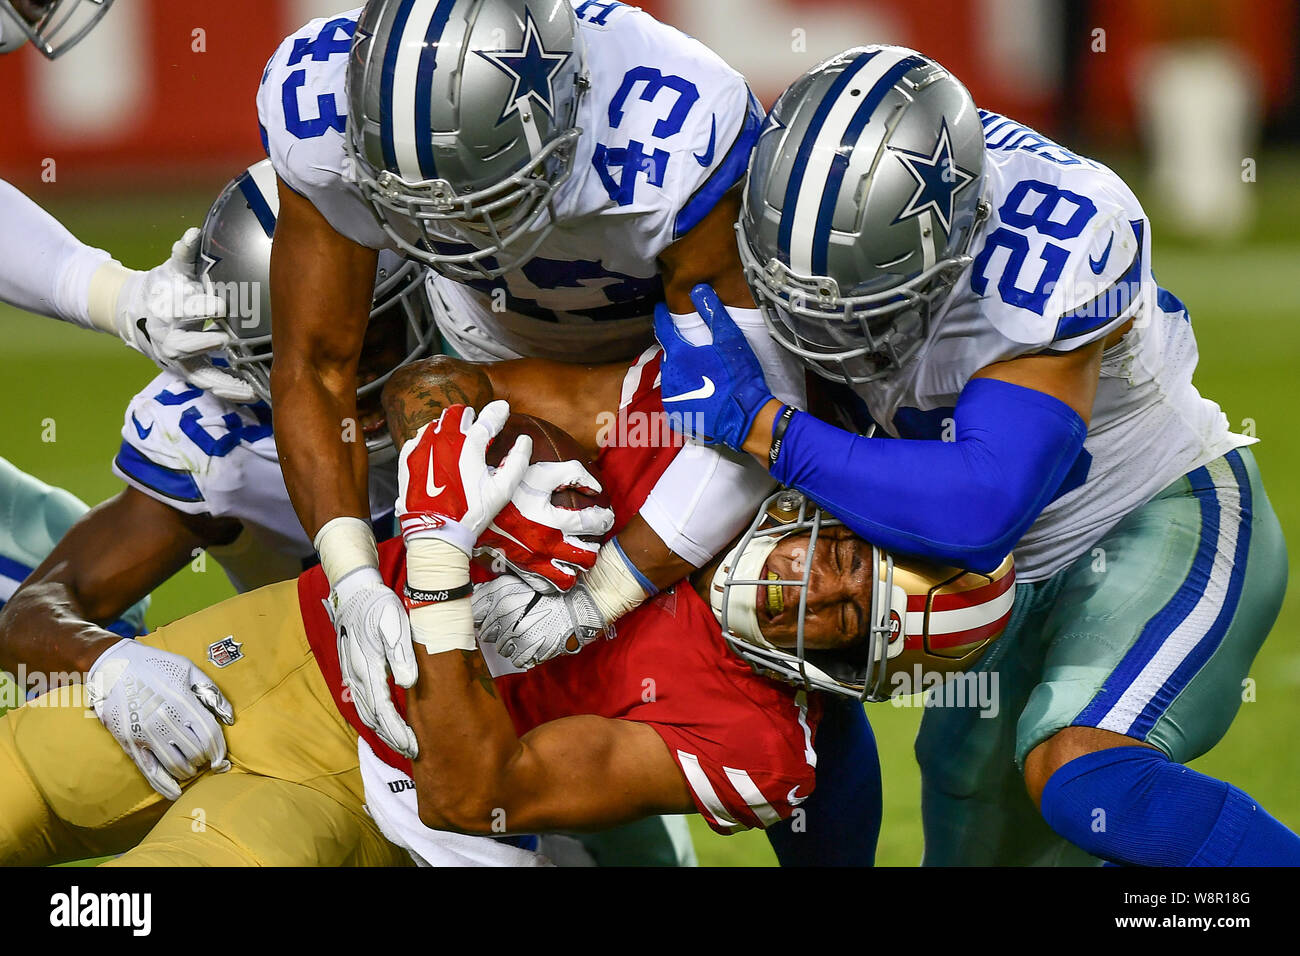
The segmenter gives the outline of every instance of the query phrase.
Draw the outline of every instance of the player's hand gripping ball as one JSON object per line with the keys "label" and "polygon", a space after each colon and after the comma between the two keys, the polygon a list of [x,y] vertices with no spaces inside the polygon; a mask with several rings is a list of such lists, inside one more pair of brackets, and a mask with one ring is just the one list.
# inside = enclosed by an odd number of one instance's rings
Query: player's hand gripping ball
{"label": "player's hand gripping ball", "polygon": [[405,540],[431,538],[446,541],[471,558],[478,539],[507,504],[524,477],[532,451],[532,438],[521,434],[497,467],[490,466],[486,460],[488,446],[504,427],[510,414],[507,402],[495,401],[486,406],[479,416],[465,404],[448,407],[435,423],[426,424],[403,448],[399,464],[399,495],[396,511]]}
{"label": "player's hand gripping ball", "polygon": [[475,556],[488,561],[492,571],[513,573],[539,593],[555,594],[572,589],[581,574],[593,567],[603,538],[612,529],[615,517],[600,482],[583,462],[587,456],[577,441],[553,424],[527,415],[513,414],[488,451],[488,462],[496,464],[518,434],[530,435],[533,444],[532,461],[511,500],[478,539]]}

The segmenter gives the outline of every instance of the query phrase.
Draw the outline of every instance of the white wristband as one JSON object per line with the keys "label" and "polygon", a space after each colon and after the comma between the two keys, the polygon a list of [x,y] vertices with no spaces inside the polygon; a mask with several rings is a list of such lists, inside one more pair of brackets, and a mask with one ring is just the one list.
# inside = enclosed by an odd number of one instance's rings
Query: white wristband
{"label": "white wristband", "polygon": [[379,568],[377,546],[373,531],[368,522],[356,517],[336,517],[322,526],[315,537],[313,544],[320,557],[322,567],[333,588],[347,574],[361,567]]}
{"label": "white wristband", "polygon": [[[453,650],[471,651],[477,649],[471,599],[467,597],[409,609],[412,639],[431,655]],[[469,558],[458,548],[440,539],[422,537],[407,540],[407,582],[410,587],[422,591],[441,591],[462,587],[469,583]]]}
{"label": "white wristband", "polygon": [[637,579],[629,569],[617,546],[612,540],[602,545],[594,565],[584,576],[583,580],[593,602],[607,623],[611,624],[646,600],[647,594]]}
{"label": "white wristband", "polygon": [[89,284],[87,303],[87,312],[90,323],[96,328],[114,335],[121,337],[121,332],[117,324],[117,304],[123,286],[135,275],[135,271],[126,268],[113,259],[105,262],[92,274]]}

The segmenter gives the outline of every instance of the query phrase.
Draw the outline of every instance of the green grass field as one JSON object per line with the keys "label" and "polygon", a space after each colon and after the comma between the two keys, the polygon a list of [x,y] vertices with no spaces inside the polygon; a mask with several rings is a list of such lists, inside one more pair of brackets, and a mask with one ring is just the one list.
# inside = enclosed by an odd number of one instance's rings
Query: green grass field
{"label": "green grass field", "polygon": [[[1300,209],[1300,164],[1279,157],[1259,163],[1259,190],[1260,219],[1249,241],[1226,249],[1205,249],[1162,241],[1159,212],[1153,210],[1156,273],[1190,308],[1203,356],[1197,381],[1202,393],[1218,401],[1237,429],[1249,419],[1262,443],[1255,449],[1272,499],[1290,539],[1300,542],[1300,494],[1294,487],[1300,469],[1300,438],[1295,431],[1296,400],[1300,395],[1300,249],[1294,228]],[[109,338],[0,307],[0,333],[6,346],[0,364],[0,406],[5,412],[0,454],[46,481],[63,486],[93,505],[120,489],[110,470],[127,400],[152,377],[152,365]],[[1300,594],[1293,582],[1280,620],[1252,669],[1258,698],[1244,705],[1230,734],[1195,766],[1242,786],[1291,827],[1300,827],[1300,750],[1293,735],[1300,722]],[[35,194],[82,239],[108,249],[130,266],[146,267],[160,262],[185,225],[198,223],[220,184],[213,182],[212,191],[181,196],[52,201]],[[922,711],[879,703],[867,709],[879,741],[884,769],[885,811],[878,862],[889,865],[915,865],[920,859],[919,781],[910,748]],[[204,574],[186,570],[156,591],[149,621],[153,627],[228,596],[232,591],[214,562]],[[692,822],[701,864],[770,866],[775,860],[761,832],[719,838],[696,818]],[[41,440],[48,420],[55,422],[55,442]]]}

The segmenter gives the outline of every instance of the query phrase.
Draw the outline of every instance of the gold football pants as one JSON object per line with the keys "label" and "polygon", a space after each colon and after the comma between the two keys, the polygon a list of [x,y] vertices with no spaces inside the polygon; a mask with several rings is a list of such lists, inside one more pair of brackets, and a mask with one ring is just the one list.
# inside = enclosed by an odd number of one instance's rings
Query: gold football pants
{"label": "gold football pants", "polygon": [[[299,611],[295,580],[246,593],[175,622],[142,639],[146,643],[189,658],[216,682],[233,706],[236,722],[225,730],[232,770],[219,775],[208,771],[186,784],[181,798],[172,804],[156,793],[84,702],[77,688],[57,690],[0,718],[0,865],[37,865],[122,853],[112,864],[129,866],[348,865],[410,865],[409,857],[385,840],[365,811],[355,733],[337,712],[309,648]],[[229,636],[241,644],[242,656],[220,669],[209,660],[209,647]]]}

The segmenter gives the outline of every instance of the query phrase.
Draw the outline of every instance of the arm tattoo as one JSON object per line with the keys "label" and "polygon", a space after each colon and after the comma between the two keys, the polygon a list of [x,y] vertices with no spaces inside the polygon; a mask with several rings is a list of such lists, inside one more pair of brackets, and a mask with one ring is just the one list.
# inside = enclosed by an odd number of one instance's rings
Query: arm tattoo
{"label": "arm tattoo", "polygon": [[461,650],[461,654],[472,679],[478,682],[480,686],[488,695],[495,699],[497,695],[492,677],[479,651],[467,651]]}
{"label": "arm tattoo", "polygon": [[493,387],[482,367],[443,355],[398,368],[386,385],[382,396],[389,429],[395,444],[399,449],[427,423],[436,420],[448,406],[464,404],[479,410],[493,399]]}

